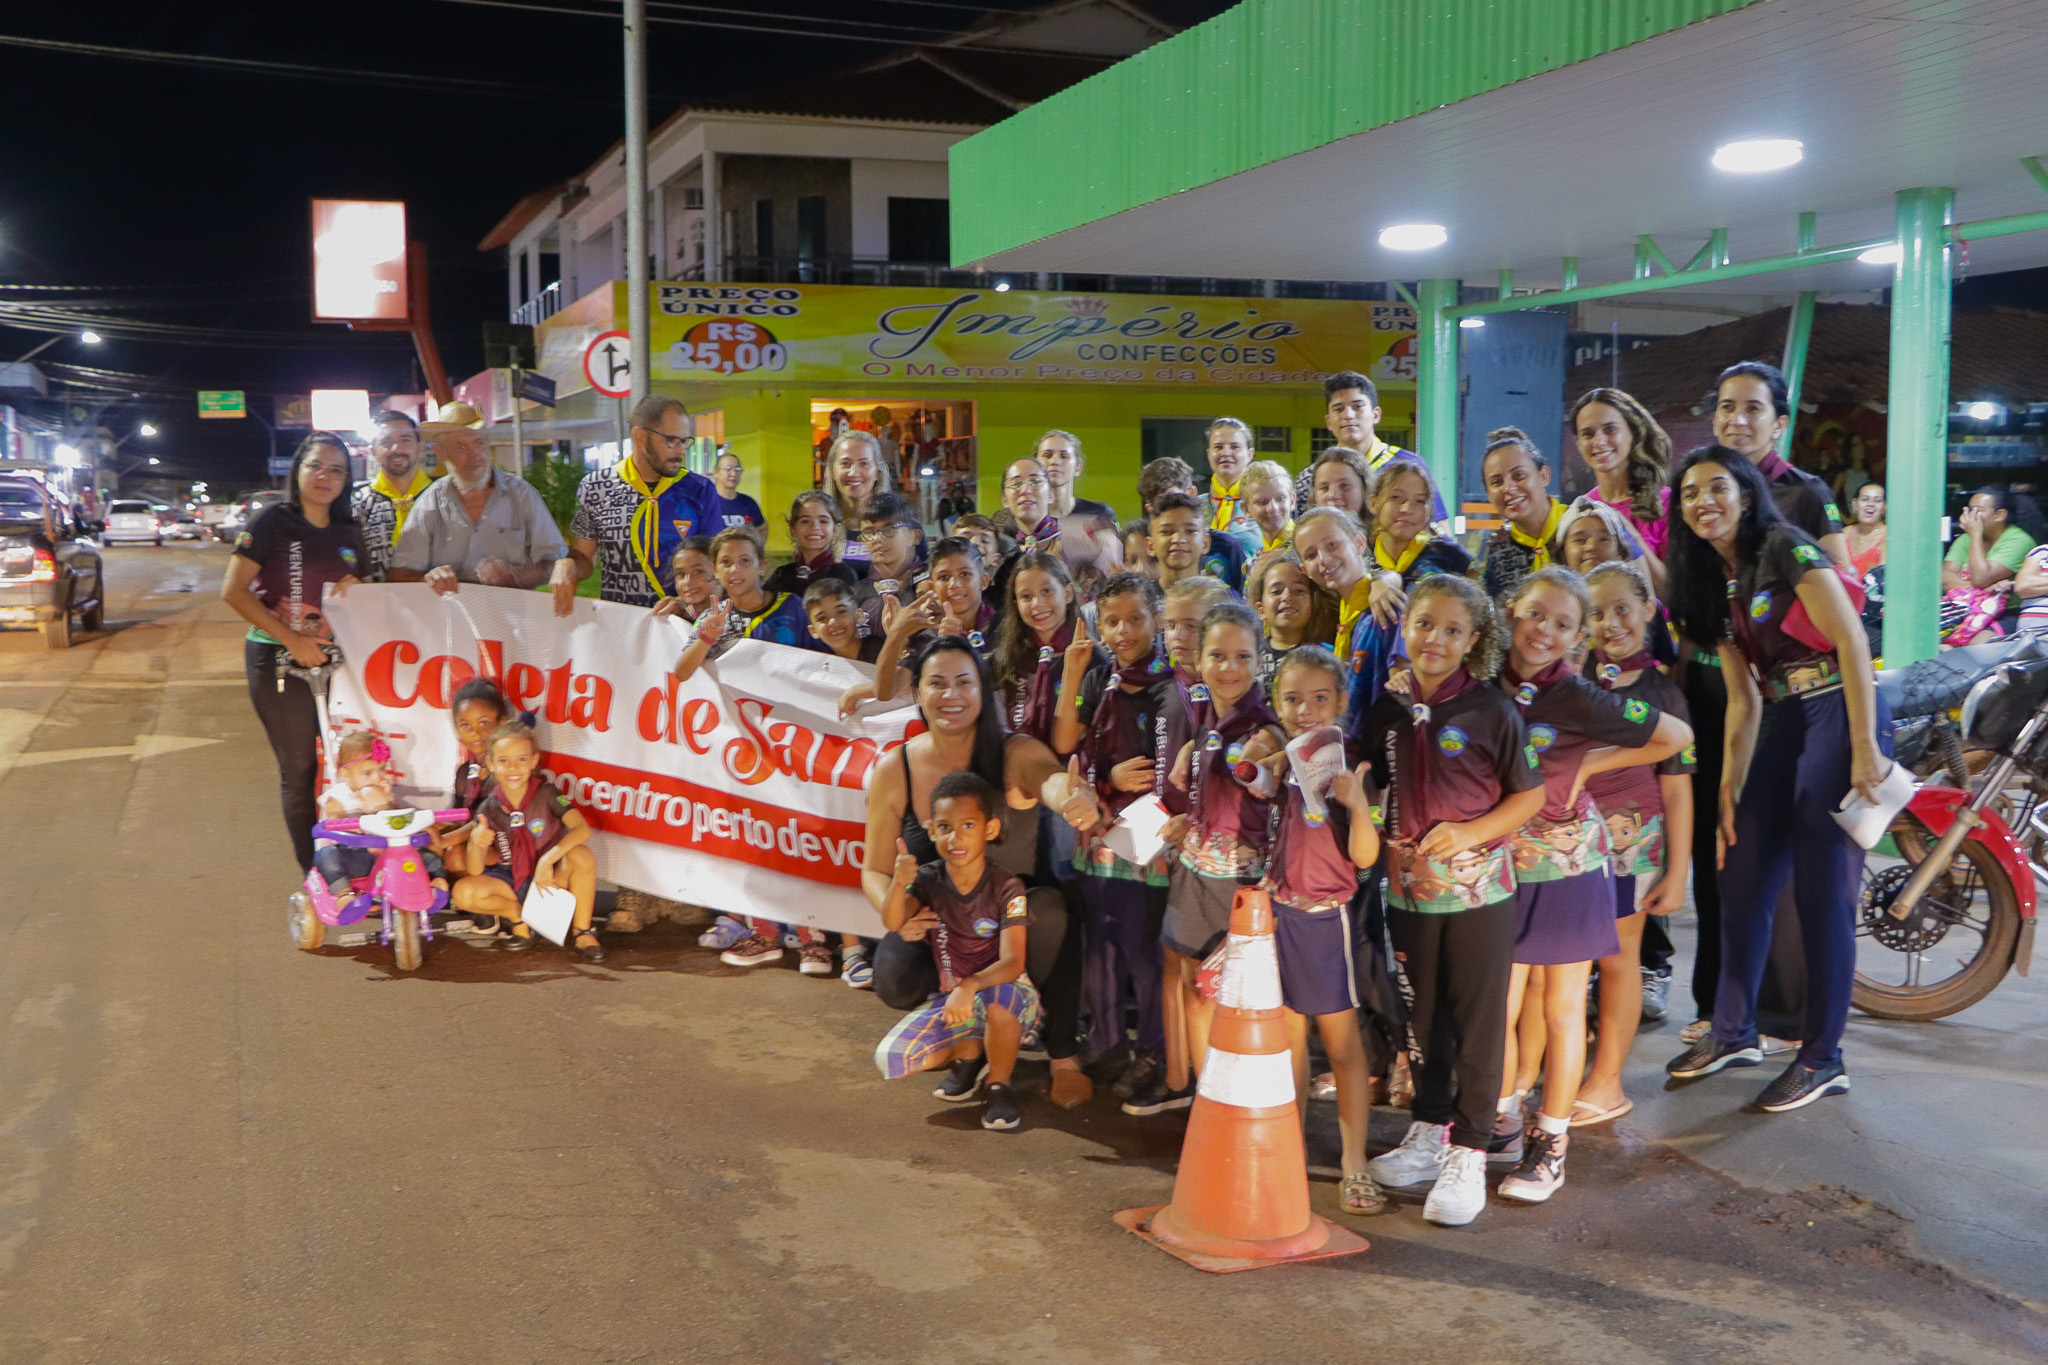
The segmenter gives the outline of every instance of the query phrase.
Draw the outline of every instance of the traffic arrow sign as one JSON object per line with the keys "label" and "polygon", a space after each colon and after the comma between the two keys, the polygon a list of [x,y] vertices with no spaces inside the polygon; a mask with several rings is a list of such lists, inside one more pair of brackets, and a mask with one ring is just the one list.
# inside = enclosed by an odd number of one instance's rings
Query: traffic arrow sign
{"label": "traffic arrow sign", "polygon": [[220,743],[218,739],[139,734],[133,744],[124,746],[107,746],[54,750],[17,754],[10,757],[0,757],[0,768],[20,768],[87,759],[125,757],[137,762],[165,754]]}
{"label": "traffic arrow sign", "polygon": [[620,398],[629,396],[632,388],[630,372],[630,339],[625,331],[613,330],[601,333],[592,339],[583,355],[583,368],[586,378],[593,389],[606,396]]}

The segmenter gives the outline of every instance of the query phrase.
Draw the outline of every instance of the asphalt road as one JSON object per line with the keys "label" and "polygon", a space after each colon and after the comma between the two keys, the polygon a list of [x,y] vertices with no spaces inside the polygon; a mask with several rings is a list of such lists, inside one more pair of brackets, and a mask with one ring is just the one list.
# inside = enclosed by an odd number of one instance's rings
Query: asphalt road
{"label": "asphalt road", "polygon": [[[870,996],[784,969],[728,969],[671,924],[626,941],[601,968],[550,950],[520,956],[438,939],[420,972],[400,978],[376,947],[300,954],[285,941],[283,902],[296,877],[278,817],[272,762],[243,690],[238,626],[211,596],[226,556],[220,546],[110,550],[111,630],[54,656],[30,633],[0,634],[0,810],[7,850],[0,900],[0,1353],[5,1362],[923,1362],[949,1359],[1120,1362],[1828,1362],[2039,1361],[2048,1350],[2045,1320],[1919,1257],[1909,1225],[1842,1190],[1762,1194],[1667,1149],[1598,1133],[1574,1139],[1570,1184],[1543,1208],[1492,1207],[1467,1230],[1429,1228],[1415,1203],[1356,1226],[1374,1245],[1358,1258],[1228,1277],[1202,1276],[1114,1227],[1111,1212],[1168,1198],[1181,1120],[1127,1120],[1105,1101],[1065,1114],[1038,1098],[1043,1073],[1024,1072],[1026,1131],[991,1135],[914,1083],[882,1083],[867,1058],[893,1016]],[[1334,1160],[1334,1120],[1317,1106],[1310,1159]],[[1404,1116],[1380,1113],[1375,1137],[1397,1139]],[[1334,1213],[1334,1185],[1316,1184],[1317,1208]]]}

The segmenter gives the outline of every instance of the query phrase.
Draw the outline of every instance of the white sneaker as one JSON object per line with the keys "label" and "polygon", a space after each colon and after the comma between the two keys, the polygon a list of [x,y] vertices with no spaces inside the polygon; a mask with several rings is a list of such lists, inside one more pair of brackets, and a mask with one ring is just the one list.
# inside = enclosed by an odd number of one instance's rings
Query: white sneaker
{"label": "white sneaker", "polygon": [[1417,1185],[1437,1179],[1445,1158],[1449,1126],[1416,1121],[1411,1123],[1400,1145],[1368,1163],[1368,1173],[1382,1185],[1397,1187]]}
{"label": "white sneaker", "polygon": [[1485,1153],[1481,1150],[1452,1145],[1446,1149],[1441,1159],[1441,1171],[1425,1202],[1424,1216],[1427,1221],[1444,1226],[1462,1226],[1474,1220],[1485,1206],[1487,1199],[1485,1176]]}

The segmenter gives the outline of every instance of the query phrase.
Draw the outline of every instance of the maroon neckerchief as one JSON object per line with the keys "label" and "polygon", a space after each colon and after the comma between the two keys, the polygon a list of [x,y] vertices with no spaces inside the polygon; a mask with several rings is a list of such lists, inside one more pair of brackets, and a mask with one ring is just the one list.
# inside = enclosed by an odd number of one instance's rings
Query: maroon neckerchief
{"label": "maroon neckerchief", "polygon": [[1622,674],[1656,668],[1658,660],[1646,649],[1640,649],[1622,661],[1614,662],[1602,655],[1594,670],[1594,677],[1603,689],[1613,690]]}
{"label": "maroon neckerchief", "polygon": [[1050,641],[1039,646],[1036,664],[1020,706],[1014,730],[1049,743],[1052,723],[1057,709],[1059,674],[1064,651],[1072,640],[1075,627],[1070,620],[1059,627]]}
{"label": "maroon neckerchief", "polygon": [[473,812],[490,789],[492,780],[482,763],[472,758],[466,758],[457,762],[451,793],[451,803]]}
{"label": "maroon neckerchief", "polygon": [[1203,822],[1203,799],[1208,771],[1212,765],[1228,770],[1230,748],[1259,729],[1268,726],[1279,727],[1278,719],[1255,682],[1229,716],[1218,718],[1214,702],[1205,696],[1194,712],[1191,736],[1196,748],[1191,760],[1190,815],[1193,827],[1206,832],[1208,827]]}
{"label": "maroon neckerchief", "polygon": [[[1414,731],[1413,754],[1414,774],[1412,787],[1419,797],[1423,791],[1426,778],[1427,756],[1434,742],[1431,724],[1433,709],[1479,684],[1464,666],[1460,664],[1427,698],[1411,692],[1408,703]],[[1397,809],[1393,829],[1393,837],[1400,838]],[[1418,681],[1410,670],[1411,687]]]}
{"label": "maroon neckerchief", "polygon": [[1526,708],[1544,690],[1571,673],[1567,657],[1561,657],[1534,675],[1525,677],[1517,671],[1511,658],[1502,664],[1501,677],[1511,695],[1519,706]]}
{"label": "maroon neckerchief", "polygon": [[[510,829],[494,831],[506,842],[510,855],[507,861],[515,886],[524,886],[531,878],[539,857],[545,850],[534,837],[534,829],[546,827],[553,813],[547,809],[540,780],[529,780],[522,806],[515,810],[508,808],[502,787],[492,794],[498,804],[515,822]],[[550,838],[547,846],[551,847],[555,840]]]}
{"label": "maroon neckerchief", "polygon": [[1128,803],[1136,794],[1117,791],[1110,785],[1110,772],[1099,763],[1113,738],[1126,697],[1124,687],[1142,688],[1158,681],[1167,675],[1169,667],[1155,638],[1153,649],[1138,663],[1112,667],[1083,740],[1080,752],[1099,796],[1115,810]]}
{"label": "maroon neckerchief", "polygon": [[806,582],[813,576],[835,566],[837,562],[829,547],[814,557],[808,558],[800,554],[794,559],[792,567],[796,570],[796,576],[799,581]]}
{"label": "maroon neckerchief", "polygon": [[1056,515],[1046,515],[1031,532],[1019,535],[1019,553],[1026,553],[1042,550],[1050,553],[1057,551],[1060,533],[1060,520]]}
{"label": "maroon neckerchief", "polygon": [[1785,482],[1793,473],[1792,467],[1772,449],[1753,463],[1769,484]]}
{"label": "maroon neckerchief", "polygon": [[993,647],[991,638],[997,613],[993,606],[984,601],[979,605],[973,621],[964,634],[978,654],[986,657]]}

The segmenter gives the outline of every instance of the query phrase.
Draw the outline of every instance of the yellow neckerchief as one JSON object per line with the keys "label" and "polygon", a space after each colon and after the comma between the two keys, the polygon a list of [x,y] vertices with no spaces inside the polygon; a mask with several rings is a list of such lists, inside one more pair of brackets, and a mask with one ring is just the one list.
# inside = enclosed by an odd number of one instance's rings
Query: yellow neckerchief
{"label": "yellow neckerchief", "polygon": [[1374,575],[1367,573],[1341,601],[1339,626],[1335,648],[1340,663],[1348,663],[1352,650],[1352,642],[1357,623],[1368,611]]}
{"label": "yellow neckerchief", "polygon": [[390,483],[388,474],[380,467],[371,488],[393,502],[395,517],[392,538],[394,546],[417,498],[434,479],[423,467],[416,467],[409,487],[402,492]]}
{"label": "yellow neckerchief", "polygon": [[1531,538],[1511,521],[1504,523],[1514,541],[1536,551],[1530,569],[1544,568],[1551,564],[1550,545],[1565,514],[1566,507],[1560,500],[1553,498],[1550,513],[1539,536]]}
{"label": "yellow neckerchief", "polygon": [[1382,568],[1405,575],[1432,537],[1425,531],[1415,536],[1406,549],[1397,558],[1390,558],[1385,551],[1383,537],[1376,535],[1373,545],[1375,560]]}
{"label": "yellow neckerchief", "polygon": [[1392,456],[1394,449],[1375,434],[1371,444],[1365,451],[1360,452],[1370,469],[1377,471]]}
{"label": "yellow neckerchief", "polygon": [[1242,480],[1226,489],[1217,476],[1212,473],[1211,498],[1213,507],[1211,531],[1226,531],[1235,519],[1239,500]]}
{"label": "yellow neckerchief", "polygon": [[753,615],[744,633],[745,638],[751,638],[761,622],[774,613],[788,597],[788,593],[776,595],[761,611]]}
{"label": "yellow neckerchief", "polygon": [[[636,505],[629,527],[629,544],[657,598],[667,598],[670,594],[663,590],[659,576],[651,563],[658,550],[658,528],[656,522],[657,501],[662,494],[681,480],[682,472],[663,478],[650,488],[639,473],[634,456],[629,455],[615,467],[622,482],[641,495],[641,501]],[[645,543],[643,548],[643,527]]]}
{"label": "yellow neckerchief", "polygon": [[1261,554],[1290,547],[1295,531],[1295,523],[1291,517],[1278,537],[1270,539],[1262,539]]}

